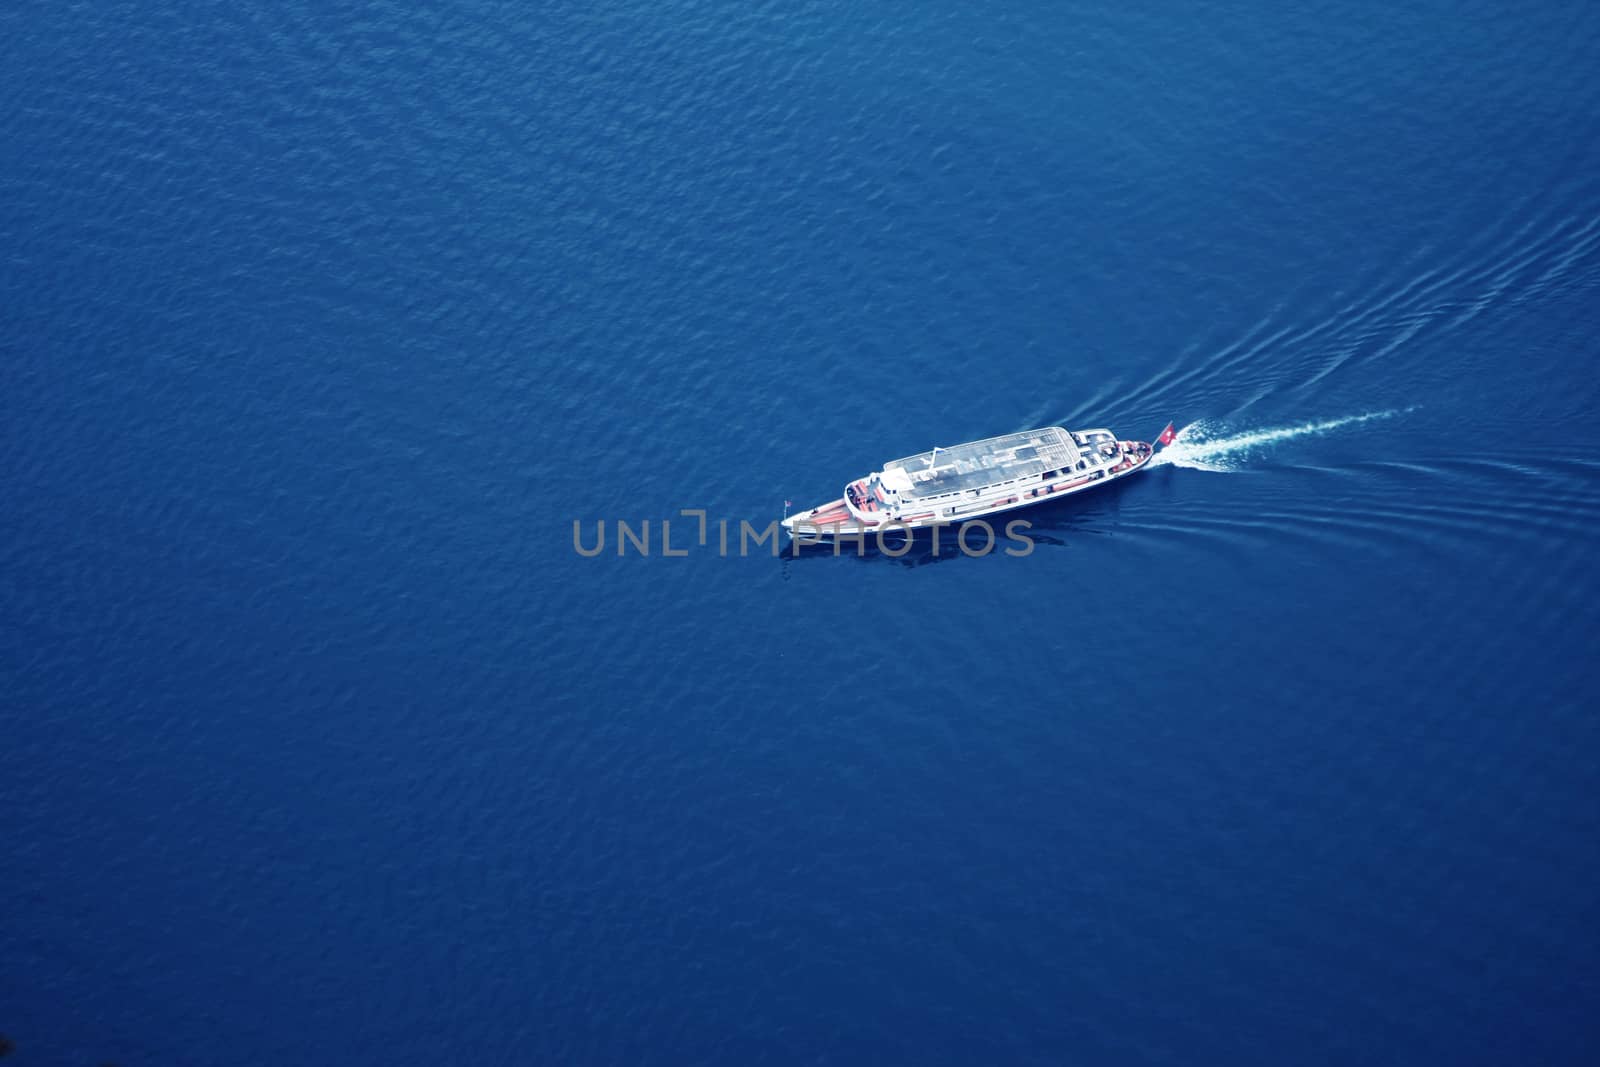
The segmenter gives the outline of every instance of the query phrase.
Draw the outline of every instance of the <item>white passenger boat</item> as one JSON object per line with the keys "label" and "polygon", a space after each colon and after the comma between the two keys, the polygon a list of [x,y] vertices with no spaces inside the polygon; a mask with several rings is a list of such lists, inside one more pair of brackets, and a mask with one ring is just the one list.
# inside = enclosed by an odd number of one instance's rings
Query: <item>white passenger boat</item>
{"label": "white passenger boat", "polygon": [[945,447],[886,463],[883,469],[849,483],[840,498],[784,517],[783,524],[791,536],[836,537],[964,523],[1100,487],[1144,469],[1160,445],[1169,444],[1175,435],[1170,423],[1154,443],[1119,439],[1107,428],[1072,431],[1052,426]]}

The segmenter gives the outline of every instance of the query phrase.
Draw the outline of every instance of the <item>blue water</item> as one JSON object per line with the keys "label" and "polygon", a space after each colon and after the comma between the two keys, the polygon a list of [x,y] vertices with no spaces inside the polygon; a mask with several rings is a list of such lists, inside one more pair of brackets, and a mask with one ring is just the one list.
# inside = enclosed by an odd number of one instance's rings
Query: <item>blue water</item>
{"label": "blue water", "polygon": [[[1585,2],[1046,4],[457,3],[9,3],[0,10],[0,781],[0,1030],[27,1064],[1591,1063],[1600,943],[1595,523],[1600,522],[1600,7]],[[1032,555],[725,557],[694,544],[684,507],[759,526],[898,455],[1041,424],[1104,425],[1147,440],[1170,420],[1187,429],[1169,463],[1105,491],[1036,510]],[[652,555],[576,554],[572,522],[652,521]],[[660,522],[691,552],[662,558]]]}

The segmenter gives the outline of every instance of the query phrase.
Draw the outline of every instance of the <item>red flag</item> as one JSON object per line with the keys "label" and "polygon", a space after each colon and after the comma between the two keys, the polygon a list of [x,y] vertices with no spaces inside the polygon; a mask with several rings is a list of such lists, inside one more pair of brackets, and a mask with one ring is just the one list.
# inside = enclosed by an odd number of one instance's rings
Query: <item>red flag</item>
{"label": "red flag", "polygon": [[1177,435],[1173,424],[1169,423],[1157,439],[1157,444],[1163,446],[1171,444]]}

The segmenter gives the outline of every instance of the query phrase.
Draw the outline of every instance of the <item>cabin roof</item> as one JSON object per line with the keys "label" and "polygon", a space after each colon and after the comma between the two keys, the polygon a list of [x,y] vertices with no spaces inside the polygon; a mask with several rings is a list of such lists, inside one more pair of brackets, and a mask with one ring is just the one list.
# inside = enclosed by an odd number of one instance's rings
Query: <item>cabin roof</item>
{"label": "cabin roof", "polygon": [[910,482],[910,495],[913,500],[973,489],[1017,478],[1035,477],[1046,471],[1071,466],[1080,456],[1080,447],[1067,430],[1052,426],[970,442],[947,448],[939,448],[884,464],[885,482],[892,472],[901,472]]}

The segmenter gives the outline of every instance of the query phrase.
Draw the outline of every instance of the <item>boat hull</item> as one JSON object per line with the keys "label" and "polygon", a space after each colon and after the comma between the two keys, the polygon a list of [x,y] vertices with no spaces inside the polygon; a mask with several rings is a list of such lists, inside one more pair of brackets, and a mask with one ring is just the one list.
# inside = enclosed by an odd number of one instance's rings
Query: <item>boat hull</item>
{"label": "boat hull", "polygon": [[1105,486],[1144,470],[1156,452],[1148,442],[1120,442],[1124,459],[1108,468],[1091,472],[1079,472],[999,497],[924,511],[909,509],[910,513],[895,518],[885,512],[881,518],[854,513],[843,497],[786,517],[782,524],[792,537],[820,540],[948,527],[1006,514]]}

